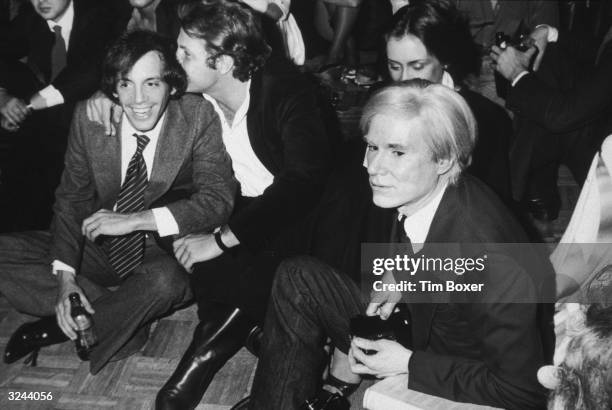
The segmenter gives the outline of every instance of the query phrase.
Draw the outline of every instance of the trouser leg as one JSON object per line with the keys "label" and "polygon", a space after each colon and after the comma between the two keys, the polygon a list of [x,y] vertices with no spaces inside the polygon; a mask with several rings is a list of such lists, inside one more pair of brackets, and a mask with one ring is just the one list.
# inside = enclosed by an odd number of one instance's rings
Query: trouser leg
{"label": "trouser leg", "polygon": [[252,409],[295,409],[315,393],[318,387],[327,356],[323,349],[325,341],[330,336],[334,345],[345,353],[350,347],[349,328],[350,318],[365,312],[365,302],[356,285],[346,275],[340,274],[324,263],[309,257],[287,259],[278,269],[266,318],[262,351],[252,390]]}
{"label": "trouser leg", "polygon": [[92,305],[95,311],[94,318],[96,330],[100,340],[100,344],[94,348],[90,356],[92,374],[96,374],[142,327],[153,320],[186,303],[191,299],[188,276],[177,262],[156,246],[147,246],[144,262],[120,284],[117,289],[95,300]]}
{"label": "trouser leg", "polygon": [[[49,232],[43,231],[33,231],[4,235],[0,235],[0,291],[18,311],[37,316],[44,316],[55,315],[54,309],[57,298],[58,287],[57,278],[51,274],[51,266],[48,258],[51,236]],[[105,287],[85,276],[77,275],[77,281],[89,299],[94,300],[109,292]],[[88,271],[102,269],[95,249],[87,247],[83,261],[83,268]]]}

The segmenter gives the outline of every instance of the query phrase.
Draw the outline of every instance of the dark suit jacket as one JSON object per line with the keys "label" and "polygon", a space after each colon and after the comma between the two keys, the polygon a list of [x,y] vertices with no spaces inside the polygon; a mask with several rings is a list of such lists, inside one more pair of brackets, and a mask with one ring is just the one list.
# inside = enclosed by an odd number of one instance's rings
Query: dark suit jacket
{"label": "dark suit jacket", "polygon": [[[604,48],[597,64],[593,69],[586,73],[580,73],[580,76],[569,89],[553,89],[535,75],[529,74],[525,76],[510,90],[506,104],[516,114],[527,117],[552,132],[566,132],[571,131],[590,123],[605,116],[609,119],[612,114],[612,63],[612,40]],[[567,64],[566,62],[555,61],[556,63]]]}
{"label": "dark suit jacket", "polygon": [[[28,98],[49,83],[51,71],[51,50],[53,46],[54,36],[45,20],[36,13],[29,3],[11,23],[8,35],[0,39],[0,72],[7,73],[0,76],[0,86],[22,98]],[[106,46],[110,38],[111,16],[103,3],[93,0],[74,0],[74,19],[67,54],[67,65],[51,83],[63,95],[65,102],[71,103],[86,98],[97,89],[99,82],[99,69]],[[27,68],[17,60],[27,57]]]}
{"label": "dark suit jacket", "polygon": [[[149,182],[144,194],[145,209],[149,209],[154,202],[159,203],[165,197],[174,197],[177,192],[181,192],[180,198],[166,205],[179,225],[179,236],[202,231],[209,231],[225,223],[230,214],[237,185],[232,175],[231,162],[222,143],[220,122],[211,105],[199,96],[187,95],[178,100],[170,100],[157,145]],[[50,254],[51,261],[57,259],[71,266],[77,267],[80,230],[82,220],[102,208],[112,209],[119,194],[121,182],[121,157],[120,136],[107,137],[102,126],[87,119],[84,102],[77,106],[72,124],[61,183],[57,191],[52,228],[53,239]]]}
{"label": "dark suit jacket", "polygon": [[322,113],[314,91],[315,85],[288,63],[284,61],[269,61],[264,69],[254,75],[250,89],[250,104],[247,114],[247,128],[251,145],[257,157],[274,177],[273,182],[261,196],[238,203],[228,225],[241,243],[254,250],[275,241],[276,237],[305,216],[319,199],[330,166],[331,156],[330,138],[322,120]]}
{"label": "dark suit jacket", "polygon": [[[469,298],[450,299],[448,303],[410,303],[408,307],[412,323],[413,351],[409,366],[409,388],[453,400],[515,409],[544,408],[545,394],[535,378],[539,367],[551,361],[554,348],[554,334],[552,324],[553,304],[496,303],[495,295],[530,296],[554,297],[554,274],[546,257],[526,249],[524,254],[507,254],[493,243],[527,243],[527,236],[498,198],[481,182],[466,174],[453,186],[448,187],[436,212],[422,252],[430,257],[428,244],[445,243],[460,256],[471,256],[473,244],[479,244],[487,253],[487,270],[478,274],[489,291]],[[390,241],[394,219],[397,215],[395,210],[381,209],[371,204],[371,191],[367,185],[353,186],[347,193],[346,184],[340,184],[334,203],[329,208],[328,227],[320,229],[328,241],[317,249],[325,248],[323,258],[336,267],[354,276],[360,269],[360,246],[362,242],[382,243]],[[426,272],[427,279],[434,279],[430,272]]]}
{"label": "dark suit jacket", "polygon": [[481,95],[471,91],[464,87],[459,93],[465,99],[473,113],[478,127],[476,144],[472,156],[472,162],[467,171],[484,182],[496,192],[502,199],[506,200],[511,198],[509,155],[510,145],[512,134],[512,122],[504,109]]}

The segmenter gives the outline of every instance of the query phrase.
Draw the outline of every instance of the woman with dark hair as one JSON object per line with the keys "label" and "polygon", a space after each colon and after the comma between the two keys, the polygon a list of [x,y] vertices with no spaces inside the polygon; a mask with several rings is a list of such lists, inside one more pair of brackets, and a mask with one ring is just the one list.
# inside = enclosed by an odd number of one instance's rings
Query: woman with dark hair
{"label": "woman with dark hair", "polygon": [[510,198],[510,180],[508,156],[509,140],[512,134],[512,124],[507,114],[503,109],[484,97],[467,89],[464,84],[466,77],[478,73],[480,65],[478,46],[473,42],[467,21],[449,0],[422,0],[402,8],[394,15],[385,37],[388,73],[391,81],[398,81],[419,78],[442,84],[458,91],[468,103],[476,118],[478,129],[478,138],[473,155],[473,161],[468,171],[483,181],[504,199]]}

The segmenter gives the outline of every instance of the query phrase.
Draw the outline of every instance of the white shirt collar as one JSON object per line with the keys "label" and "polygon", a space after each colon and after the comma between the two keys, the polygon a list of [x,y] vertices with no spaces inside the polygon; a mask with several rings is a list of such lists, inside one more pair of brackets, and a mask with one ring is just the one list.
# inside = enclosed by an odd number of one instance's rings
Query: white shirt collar
{"label": "white shirt collar", "polygon": [[[422,248],[422,246],[426,239],[434,217],[437,210],[448,185],[448,183],[445,183],[441,190],[424,206],[411,215],[406,217],[404,221],[404,229],[413,246],[413,252],[419,252]],[[398,212],[398,220],[401,220],[402,214]]]}
{"label": "white shirt collar", "polygon": [[235,114],[232,124],[228,123],[223,112],[220,108],[218,102],[213,97],[208,94],[204,93],[202,94],[205,99],[210,102],[222,121],[230,128],[234,128],[235,125],[238,124],[246,117],[250,103],[250,95],[251,79],[247,80],[246,94],[245,98]]}
{"label": "white shirt collar", "polygon": [[50,20],[46,20],[47,23],[50,30],[53,32],[54,27],[59,25],[62,29],[62,36],[66,44],[66,47],[68,50],[70,34],[73,26],[74,18],[74,2],[70,1],[67,9],[57,22]]}

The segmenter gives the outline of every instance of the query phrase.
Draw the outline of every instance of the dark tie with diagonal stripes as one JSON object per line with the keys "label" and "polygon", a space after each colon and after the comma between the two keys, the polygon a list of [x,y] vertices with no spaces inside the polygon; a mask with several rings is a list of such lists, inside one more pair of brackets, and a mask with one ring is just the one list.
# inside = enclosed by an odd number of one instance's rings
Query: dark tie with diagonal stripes
{"label": "dark tie with diagonal stripes", "polygon": [[[132,134],[137,140],[137,148],[129,163],[124,181],[119,194],[116,205],[116,212],[121,213],[130,213],[144,211],[144,192],[148,184],[146,163],[145,162],[142,153],[150,139],[145,135]],[[144,256],[144,244],[145,236],[143,232],[135,232],[130,234],[112,238],[110,243],[109,256],[110,264],[118,275],[123,278],[130,273],[141,263]]]}

